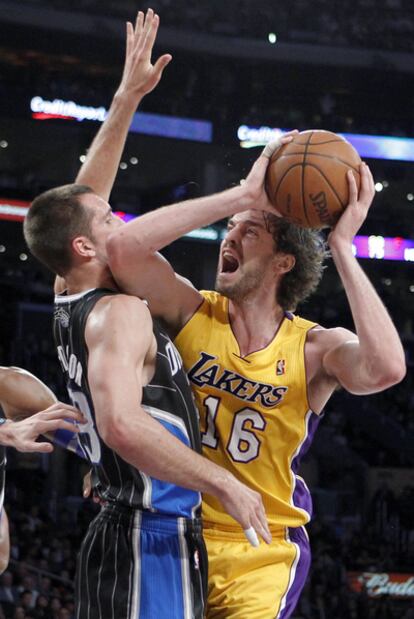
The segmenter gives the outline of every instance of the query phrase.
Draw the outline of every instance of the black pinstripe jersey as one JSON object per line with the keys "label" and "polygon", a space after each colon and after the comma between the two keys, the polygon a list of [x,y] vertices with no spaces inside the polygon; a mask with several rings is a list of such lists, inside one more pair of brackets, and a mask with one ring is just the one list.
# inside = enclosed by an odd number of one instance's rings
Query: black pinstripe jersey
{"label": "black pinstripe jersey", "polygon": [[[107,295],[116,294],[111,290],[95,289],[75,295],[60,295],[55,298],[53,331],[59,359],[65,378],[70,399],[83,413],[88,420],[86,426],[82,425],[78,440],[86,456],[94,466],[94,478],[97,482],[96,488],[103,499],[120,503],[135,508],[191,518],[199,515],[200,494],[153,478],[138,470],[126,462],[103,442],[97,430],[96,415],[100,411],[95,411],[88,382],[88,352],[84,337],[86,321],[98,300]],[[186,445],[200,453],[201,449],[197,412],[187,377],[183,367],[181,357],[168,337],[155,322],[153,329],[157,344],[156,364],[155,373],[149,384],[143,388],[142,408]]]}

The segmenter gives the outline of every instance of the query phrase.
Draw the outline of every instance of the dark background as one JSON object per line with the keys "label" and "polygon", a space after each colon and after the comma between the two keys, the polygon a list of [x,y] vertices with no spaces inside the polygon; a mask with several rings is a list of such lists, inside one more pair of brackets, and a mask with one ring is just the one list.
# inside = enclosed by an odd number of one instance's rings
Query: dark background
{"label": "dark background", "polygon": [[[303,129],[320,128],[335,131],[414,138],[414,7],[409,0],[359,0],[353,4],[330,0],[200,0],[195,4],[177,0],[156,0],[150,5],[160,13],[161,23],[155,55],[171,51],[173,59],[156,91],[147,97],[139,110],[213,122],[213,142],[208,144],[130,134],[123,158],[127,169],[120,170],[111,200],[114,209],[139,214],[161,205],[223,189],[242,179],[259,150],[241,150],[235,133],[240,124]],[[361,259],[361,264],[386,304],[400,332],[407,353],[408,373],[402,384],[375,396],[357,398],[340,392],[333,397],[302,471],[314,495],[315,517],[310,529],[314,555],[312,571],[294,619],[413,619],[413,598],[369,597],[367,591],[352,592],[348,584],[349,571],[414,574],[413,376],[414,348],[413,324],[414,280],[413,263]],[[44,189],[74,180],[83,155],[97,130],[97,123],[55,120],[32,121],[28,103],[35,94],[49,100],[59,98],[85,105],[108,107],[122,71],[125,21],[149,5],[129,0],[22,1],[0,2],[0,198],[30,200]],[[80,499],[83,468],[75,457],[57,450],[51,458],[24,457],[10,451],[7,494],[13,541],[11,571],[16,589],[15,603],[0,598],[5,617],[71,617],[74,560],[79,540],[94,508]],[[26,252],[20,223],[0,221],[0,364],[19,365],[35,373],[65,399],[50,335],[51,277]],[[413,202],[406,198],[414,189],[413,163],[369,160],[376,181],[388,183],[377,197],[360,234],[414,238]],[[329,262],[319,291],[299,309],[301,314],[326,326],[353,327],[347,301],[333,265]],[[165,252],[178,271],[202,288],[213,286],[218,244],[181,239]],[[278,36],[275,45],[268,42],[270,31]],[[21,598],[23,590],[31,591],[30,602]]]}

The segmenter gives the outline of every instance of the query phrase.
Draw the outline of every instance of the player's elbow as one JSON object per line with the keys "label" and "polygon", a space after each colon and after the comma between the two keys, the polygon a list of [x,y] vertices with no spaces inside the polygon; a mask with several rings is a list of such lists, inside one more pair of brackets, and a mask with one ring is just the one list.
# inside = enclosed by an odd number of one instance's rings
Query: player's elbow
{"label": "player's elbow", "polygon": [[121,440],[123,435],[121,423],[119,423],[116,417],[111,417],[110,419],[100,423],[98,421],[98,430],[101,437],[105,444],[111,449],[117,451],[117,447]]}
{"label": "player's elbow", "polygon": [[384,385],[383,388],[384,389],[391,387],[399,383],[403,380],[406,375],[406,364],[405,359],[400,361],[396,360],[388,365],[386,369],[384,369],[382,380]]}
{"label": "player's elbow", "polygon": [[388,359],[386,363],[385,362],[380,366],[373,368],[369,381],[372,392],[379,392],[389,388],[401,382],[404,378],[406,374],[406,366],[405,359]]}
{"label": "player's elbow", "polygon": [[127,265],[134,264],[138,261],[143,259],[149,252],[144,243],[139,239],[125,231],[125,226],[122,226],[110,234],[106,242],[107,255],[110,269],[115,275],[118,270],[123,271]]}
{"label": "player's elbow", "polygon": [[107,446],[114,451],[122,456],[122,453],[125,447],[129,444],[130,438],[130,430],[124,420],[121,415],[115,415],[103,423],[99,424],[98,428],[100,436]]}

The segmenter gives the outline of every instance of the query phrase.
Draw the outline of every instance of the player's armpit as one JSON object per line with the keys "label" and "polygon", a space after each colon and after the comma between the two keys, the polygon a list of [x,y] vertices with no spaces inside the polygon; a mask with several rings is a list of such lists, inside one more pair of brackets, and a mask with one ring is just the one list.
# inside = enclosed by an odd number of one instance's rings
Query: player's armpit
{"label": "player's armpit", "polygon": [[108,238],[107,246],[110,268],[117,283],[123,292],[145,299],[148,303],[152,315],[162,319],[169,329],[170,335],[174,336],[192,316],[201,304],[203,299],[201,295],[191,282],[175,273],[170,263],[158,252],[149,252],[132,238],[123,236],[122,227]]}

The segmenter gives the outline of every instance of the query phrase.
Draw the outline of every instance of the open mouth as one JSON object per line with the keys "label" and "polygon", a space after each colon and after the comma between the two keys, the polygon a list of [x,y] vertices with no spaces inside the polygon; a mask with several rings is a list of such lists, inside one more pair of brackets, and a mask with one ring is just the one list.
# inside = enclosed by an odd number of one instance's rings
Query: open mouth
{"label": "open mouth", "polygon": [[232,255],[227,253],[223,255],[222,260],[222,270],[221,268],[222,273],[233,273],[238,269],[239,265],[239,261]]}

